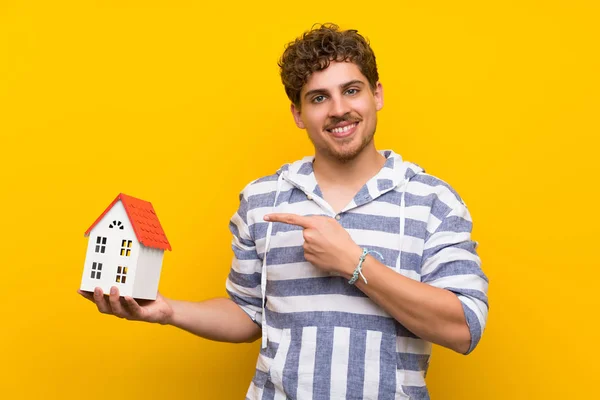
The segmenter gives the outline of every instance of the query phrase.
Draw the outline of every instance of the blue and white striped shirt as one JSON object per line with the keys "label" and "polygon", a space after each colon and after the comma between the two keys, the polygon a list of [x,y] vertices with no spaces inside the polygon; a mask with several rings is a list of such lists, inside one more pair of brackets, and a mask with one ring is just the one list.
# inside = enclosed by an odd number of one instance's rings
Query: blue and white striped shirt
{"label": "blue and white striped shirt", "polygon": [[[275,174],[253,181],[241,192],[239,209],[231,219],[230,228],[233,235],[233,262],[226,284],[228,294],[263,330],[263,345],[258,358],[255,374],[247,394],[246,399],[391,399],[429,399],[425,378],[431,352],[431,344],[417,337],[342,277],[332,276],[309,263],[304,259],[302,227],[263,221],[264,214],[276,212],[337,217],[334,211],[324,199],[314,176],[312,156],[285,166]],[[338,220],[359,246],[377,251],[384,256],[382,263],[409,278],[451,291],[460,299],[471,334],[470,353],[479,341],[486,323],[488,308],[487,293],[488,281],[480,266],[481,262],[476,252],[477,243],[471,240],[472,221],[466,206],[456,192],[445,182],[426,173],[417,165],[406,162],[391,150],[381,151],[386,158],[385,165],[338,215]]]}

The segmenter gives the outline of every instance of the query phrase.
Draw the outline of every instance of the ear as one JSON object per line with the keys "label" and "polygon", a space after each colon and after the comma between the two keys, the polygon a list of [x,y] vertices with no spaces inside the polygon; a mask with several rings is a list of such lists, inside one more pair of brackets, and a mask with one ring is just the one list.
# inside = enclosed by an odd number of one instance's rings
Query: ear
{"label": "ear", "polygon": [[301,118],[301,110],[298,108],[292,103],[290,109],[297,127],[301,129],[305,129],[305,126]]}
{"label": "ear", "polygon": [[377,82],[374,92],[374,97],[376,106],[376,110],[378,111],[382,109],[384,104],[383,89],[383,85],[379,82]]}

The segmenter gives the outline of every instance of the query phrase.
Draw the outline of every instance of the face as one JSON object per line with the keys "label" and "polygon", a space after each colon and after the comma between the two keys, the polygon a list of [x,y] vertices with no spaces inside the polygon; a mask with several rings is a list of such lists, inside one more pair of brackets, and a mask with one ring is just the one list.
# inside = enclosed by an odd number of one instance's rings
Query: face
{"label": "face", "polygon": [[370,146],[374,147],[373,140],[377,122],[377,113],[383,106],[383,89],[380,83],[376,85],[375,90],[371,90],[369,83],[356,64],[349,62],[331,62],[330,66],[324,70],[316,72],[311,75],[301,91],[301,108],[291,107],[297,126],[302,129],[306,129],[310,139],[315,147],[316,155],[333,159],[342,162],[350,161]]}

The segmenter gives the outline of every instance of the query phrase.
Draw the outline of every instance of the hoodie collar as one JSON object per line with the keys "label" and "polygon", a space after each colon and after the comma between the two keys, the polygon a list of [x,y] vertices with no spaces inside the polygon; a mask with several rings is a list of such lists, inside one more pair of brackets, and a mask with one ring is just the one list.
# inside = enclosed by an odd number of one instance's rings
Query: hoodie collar
{"label": "hoodie collar", "polygon": [[[379,151],[386,159],[385,163],[378,173],[373,177],[361,188],[352,201],[344,210],[345,211],[369,202],[387,192],[401,186],[415,175],[425,170],[415,164],[409,162],[403,161],[402,157],[391,150],[383,150]],[[282,166],[277,173],[282,174],[284,179],[289,183],[301,190],[307,194],[311,193],[317,197],[324,198],[317,183],[313,167],[314,156],[307,156],[300,160],[293,163]]]}

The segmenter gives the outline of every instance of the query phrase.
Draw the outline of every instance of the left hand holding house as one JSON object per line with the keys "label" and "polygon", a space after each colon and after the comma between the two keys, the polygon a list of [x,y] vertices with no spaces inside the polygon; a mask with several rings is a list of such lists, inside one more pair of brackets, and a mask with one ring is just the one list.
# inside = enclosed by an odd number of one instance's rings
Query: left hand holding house
{"label": "left hand holding house", "polygon": [[273,213],[264,216],[265,221],[283,223],[300,226],[304,229],[303,233],[304,241],[303,247],[306,260],[317,267],[329,272],[347,277],[351,276],[362,253],[362,249],[355,243],[349,234],[334,218],[323,216],[302,216],[294,214],[282,213]]}
{"label": "left hand holding house", "polygon": [[166,302],[165,298],[158,294],[156,300],[136,300],[128,296],[120,297],[118,288],[112,286],[110,294],[106,297],[98,286],[93,293],[85,291],[78,290],[78,293],[87,299],[95,303],[99,312],[130,320],[161,323],[166,325],[173,314],[173,310],[170,305]]}

